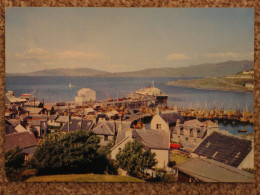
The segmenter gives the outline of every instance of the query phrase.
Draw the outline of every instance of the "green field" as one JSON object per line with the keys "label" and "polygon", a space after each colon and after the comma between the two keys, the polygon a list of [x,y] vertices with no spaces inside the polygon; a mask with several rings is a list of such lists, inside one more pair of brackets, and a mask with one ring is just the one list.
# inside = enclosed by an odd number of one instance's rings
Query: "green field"
{"label": "green field", "polygon": [[25,182],[144,182],[144,181],[134,177],[128,176],[111,175],[95,174],[70,174],[66,175],[58,175],[38,176],[34,176],[26,180]]}
{"label": "green field", "polygon": [[190,159],[177,153],[170,152],[170,161],[175,161],[177,166],[179,164],[180,164]]}

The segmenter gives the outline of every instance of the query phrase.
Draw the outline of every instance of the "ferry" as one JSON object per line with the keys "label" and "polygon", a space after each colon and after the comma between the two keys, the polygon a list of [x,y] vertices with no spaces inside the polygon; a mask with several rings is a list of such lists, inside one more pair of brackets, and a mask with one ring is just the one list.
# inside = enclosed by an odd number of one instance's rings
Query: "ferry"
{"label": "ferry", "polygon": [[154,86],[154,82],[152,82],[152,86],[147,86],[149,87],[139,89],[135,91],[135,93],[130,94],[129,93],[128,98],[135,99],[140,99],[151,98],[156,101],[154,102],[157,103],[167,103],[168,95],[167,95],[162,91]]}

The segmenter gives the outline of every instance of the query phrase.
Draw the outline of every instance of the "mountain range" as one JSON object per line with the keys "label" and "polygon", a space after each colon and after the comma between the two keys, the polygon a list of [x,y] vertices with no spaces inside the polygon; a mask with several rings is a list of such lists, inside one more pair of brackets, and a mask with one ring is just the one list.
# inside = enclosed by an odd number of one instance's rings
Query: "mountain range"
{"label": "mountain range", "polygon": [[190,77],[194,77],[217,76],[225,76],[238,73],[239,72],[245,70],[253,69],[254,65],[254,61],[243,60],[245,61],[229,61],[218,63],[211,63],[195,65],[191,65],[186,67],[182,67],[174,68],[170,67],[158,68],[154,68],[146,69],[138,71],[124,72],[111,73],[94,69],[86,68],[70,69],[66,68],[54,69],[48,69],[27,73],[19,73],[5,74],[8,76],[92,76],[115,77],[172,77],[179,76],[186,77],[184,76]]}

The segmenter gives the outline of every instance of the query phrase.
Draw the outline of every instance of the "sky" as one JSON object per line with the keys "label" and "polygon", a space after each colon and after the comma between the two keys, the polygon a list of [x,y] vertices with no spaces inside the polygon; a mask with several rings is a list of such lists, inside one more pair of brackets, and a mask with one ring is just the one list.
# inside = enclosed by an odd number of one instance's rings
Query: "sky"
{"label": "sky", "polygon": [[33,8],[11,7],[6,9],[6,73],[23,73],[46,69],[61,68],[91,68],[111,72],[135,71],[149,68],[172,67],[179,67],[207,63],[214,63],[232,60],[254,60],[254,8],[248,8]]}

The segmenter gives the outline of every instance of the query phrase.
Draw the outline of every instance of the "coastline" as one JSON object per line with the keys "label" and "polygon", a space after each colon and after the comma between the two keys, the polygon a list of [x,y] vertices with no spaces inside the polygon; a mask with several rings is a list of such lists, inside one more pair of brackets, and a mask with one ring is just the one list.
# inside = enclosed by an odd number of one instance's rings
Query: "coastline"
{"label": "coastline", "polygon": [[198,79],[184,80],[171,81],[164,83],[166,84],[164,85],[181,87],[198,89],[207,90],[227,91],[238,92],[243,92],[243,93],[247,92],[251,93],[255,91],[252,89],[247,88],[242,85],[236,84],[229,81],[231,80],[226,80],[226,78],[207,77],[207,78]]}

